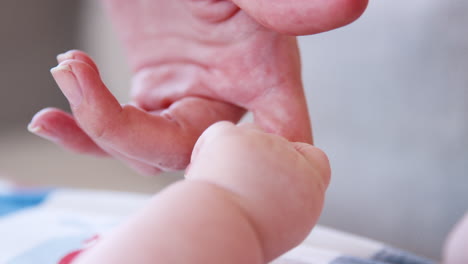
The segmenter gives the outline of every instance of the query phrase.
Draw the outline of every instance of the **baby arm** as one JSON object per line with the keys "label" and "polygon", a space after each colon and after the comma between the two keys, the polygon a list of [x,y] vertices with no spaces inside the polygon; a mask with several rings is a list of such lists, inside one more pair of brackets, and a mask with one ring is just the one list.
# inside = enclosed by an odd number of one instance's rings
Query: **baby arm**
{"label": "baby arm", "polygon": [[142,211],[79,258],[76,263],[166,263],[267,263],[302,241],[316,222],[322,208],[324,193],[329,181],[330,171],[328,161],[322,151],[310,145],[302,143],[292,143],[278,136],[267,134],[255,128],[234,125],[227,122],[221,122],[210,127],[197,142],[185,180],[173,185],[154,197]]}

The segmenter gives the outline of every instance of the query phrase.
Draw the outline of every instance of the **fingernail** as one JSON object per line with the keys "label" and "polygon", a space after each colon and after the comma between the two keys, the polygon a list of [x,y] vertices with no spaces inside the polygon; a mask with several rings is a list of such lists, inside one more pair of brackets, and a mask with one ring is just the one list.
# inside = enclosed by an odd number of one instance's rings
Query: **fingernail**
{"label": "fingernail", "polygon": [[82,93],[81,88],[72,70],[71,66],[67,64],[68,65],[60,65],[56,67],[51,69],[51,72],[55,80],[60,88],[62,92],[68,100],[71,106],[78,107],[82,101],[83,97]]}
{"label": "fingernail", "polygon": [[39,132],[40,132],[41,128],[41,126],[38,126],[32,123],[30,123],[27,128],[29,132],[30,130],[30,132],[35,134]]}
{"label": "fingernail", "polygon": [[73,56],[71,52],[67,52],[57,55],[56,60],[57,58],[58,63],[60,63],[67,60],[73,59]]}
{"label": "fingernail", "polygon": [[43,126],[34,124],[32,121],[27,127],[30,132],[36,135],[46,139],[54,142],[58,140],[56,136],[50,131],[46,130]]}

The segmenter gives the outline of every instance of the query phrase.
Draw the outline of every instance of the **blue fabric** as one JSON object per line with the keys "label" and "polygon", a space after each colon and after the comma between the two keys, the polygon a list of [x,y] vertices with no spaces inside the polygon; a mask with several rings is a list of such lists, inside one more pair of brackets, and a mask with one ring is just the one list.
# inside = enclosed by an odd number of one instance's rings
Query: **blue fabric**
{"label": "blue fabric", "polygon": [[377,260],[364,259],[355,257],[347,256],[343,256],[337,258],[331,262],[329,263],[332,264],[387,264],[386,262],[382,262]]}
{"label": "blue fabric", "polygon": [[386,264],[434,264],[436,263],[432,261],[415,255],[410,253],[395,249],[390,248],[386,248],[378,253],[372,258]]}
{"label": "blue fabric", "polygon": [[48,195],[52,190],[48,189],[43,190],[25,191],[14,191],[11,193],[6,193],[0,194],[0,217],[25,209],[36,206],[40,204],[45,201]]}
{"label": "blue fabric", "polygon": [[364,259],[355,257],[347,256],[342,256],[335,259],[329,264],[435,264],[433,261],[425,259],[403,251],[387,248],[377,253],[372,259]]}

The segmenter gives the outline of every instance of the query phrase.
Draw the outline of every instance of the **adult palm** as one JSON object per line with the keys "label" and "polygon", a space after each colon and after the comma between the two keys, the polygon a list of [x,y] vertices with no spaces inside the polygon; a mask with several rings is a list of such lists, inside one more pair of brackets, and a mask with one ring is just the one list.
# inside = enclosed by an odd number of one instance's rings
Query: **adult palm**
{"label": "adult palm", "polygon": [[[202,132],[213,123],[222,120],[237,122],[247,110],[254,114],[256,123],[266,131],[281,135],[292,141],[312,142],[310,123],[301,80],[300,61],[295,34],[311,34],[332,29],[351,22],[361,14],[367,4],[366,0],[300,0],[295,2],[280,0],[143,0],[103,0],[126,50],[129,63],[134,74],[131,92],[134,103],[126,105],[120,105],[101,81],[97,67],[85,53],[78,51],[71,51],[58,57],[59,67],[53,70],[54,77],[71,104],[73,116],[56,109],[45,109],[35,116],[30,126],[31,130],[68,148],[80,152],[98,154],[109,154],[124,161],[142,173],[153,174],[162,170],[184,169],[188,164],[193,146]],[[84,98],[77,103],[76,94]]]}

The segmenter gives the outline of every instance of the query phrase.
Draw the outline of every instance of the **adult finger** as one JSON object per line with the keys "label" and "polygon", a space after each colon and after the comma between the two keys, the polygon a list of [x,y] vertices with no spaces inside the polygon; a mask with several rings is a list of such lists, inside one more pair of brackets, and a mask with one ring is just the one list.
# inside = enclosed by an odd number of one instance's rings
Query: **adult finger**
{"label": "adult finger", "polygon": [[263,129],[264,131],[282,136],[290,141],[297,142],[313,143],[312,131],[305,97],[302,89],[278,89],[265,95],[257,98],[249,103],[247,107],[254,115],[255,123]]}
{"label": "adult finger", "polygon": [[88,56],[89,55],[84,52],[79,50],[71,50],[64,53],[57,55],[57,61],[59,64],[67,60],[75,60],[83,62],[90,66],[93,69],[99,74],[99,70],[96,64],[93,59]]}
{"label": "adult finger", "polygon": [[[155,175],[161,173],[160,169],[131,158],[124,156],[126,155],[112,149],[105,149],[104,152],[111,154],[115,158],[125,163],[129,167],[141,174],[149,176]],[[70,50],[57,56],[57,61],[59,64],[67,60],[75,60],[83,62],[89,66],[99,74],[99,70],[95,62],[89,55],[82,51],[78,50]],[[66,142],[70,141],[71,134],[65,134],[60,131],[55,131],[57,137],[62,136],[62,142]],[[75,137],[81,137],[84,135],[79,135],[79,133],[75,133]],[[84,131],[80,130],[81,134],[83,134],[89,138]],[[74,118],[72,121],[75,123]],[[94,145],[99,148],[96,144]]]}
{"label": "adult finger", "polygon": [[49,140],[62,147],[73,152],[84,154],[99,156],[108,156],[110,155],[122,161],[129,167],[141,174],[150,176],[155,175],[161,172],[161,169],[127,157],[126,156],[111,149],[103,149],[94,142],[76,123],[73,117],[69,114],[58,109],[50,108],[46,108],[36,114],[28,126],[29,131],[48,140]]}
{"label": "adult finger", "polygon": [[52,74],[70,103],[75,117],[80,126],[96,143],[106,148],[110,148],[129,157],[166,170],[183,169],[188,164],[191,151],[196,140],[203,130],[211,124],[221,120],[229,120],[238,121],[243,112],[240,108],[229,104],[201,98],[185,98],[173,104],[159,115],[153,115],[135,107],[128,105],[122,107],[102,82],[98,74],[88,64],[75,60],[66,60],[56,68],[52,70]]}
{"label": "adult finger", "polygon": [[231,0],[260,23],[266,27],[282,33],[293,35],[306,35],[318,33],[334,29],[349,24],[358,18],[364,11],[369,0],[297,0],[293,1],[279,0]]}
{"label": "adult finger", "polygon": [[64,148],[78,153],[95,155],[100,156],[107,156],[107,153],[103,150],[85,133],[82,130],[76,123],[73,117],[69,114],[58,109],[50,108],[46,108],[36,114],[28,126],[29,131],[35,134],[51,141],[63,147]]}
{"label": "adult finger", "polygon": [[159,174],[162,173],[162,169],[161,169],[150,164],[148,164],[134,158],[129,157],[125,154],[119,152],[113,149],[109,148],[105,148],[106,151],[112,156],[118,160],[122,162],[128,167],[132,169],[141,175],[148,176],[154,176]]}

